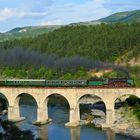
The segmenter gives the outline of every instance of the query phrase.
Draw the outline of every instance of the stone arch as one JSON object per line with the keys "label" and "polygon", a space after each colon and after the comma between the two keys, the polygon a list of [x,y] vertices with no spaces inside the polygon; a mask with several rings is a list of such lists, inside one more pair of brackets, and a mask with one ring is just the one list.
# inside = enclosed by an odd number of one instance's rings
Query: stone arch
{"label": "stone arch", "polygon": [[1,115],[5,115],[7,112],[9,106],[9,102],[7,97],[2,93],[0,93],[0,111]]}
{"label": "stone arch", "polygon": [[8,97],[4,95],[4,94],[0,92],[0,97],[1,95],[3,99],[4,98],[6,101],[8,106],[9,106],[9,102]]}
{"label": "stone arch", "polygon": [[[128,94],[130,93],[126,94],[125,94],[117,96],[114,101],[114,106],[115,108],[115,104],[117,100],[124,101],[131,96],[134,96],[138,98],[139,100],[140,98],[138,95],[134,94]],[[123,97],[124,97],[124,99],[120,99]],[[125,99],[125,97],[126,97],[126,98]]]}
{"label": "stone arch", "polygon": [[125,101],[126,99],[127,98],[133,94],[122,94],[124,95],[120,95],[116,97],[115,96],[114,104],[114,108],[117,108],[120,106],[117,107],[116,105],[118,102],[118,104]]}
{"label": "stone arch", "polygon": [[[43,102],[43,109],[46,114],[46,115],[43,115],[46,116],[46,118],[48,118],[48,121],[50,121],[49,116],[50,115],[49,112],[50,111],[48,107],[48,104],[51,99],[50,99],[51,97],[56,96],[57,97],[57,95],[58,95],[58,98],[64,99],[68,105],[68,108],[67,108],[68,110],[67,111],[68,111],[68,113],[65,114],[66,115],[66,121],[68,119],[69,120],[70,117],[69,116],[70,113],[69,112],[70,111],[70,103],[69,103],[69,100],[66,97],[61,94],[58,94],[58,93],[54,93],[47,96]],[[52,115],[52,116],[50,116],[53,120],[56,121],[56,118],[54,117],[55,115],[54,116]],[[64,107],[66,107],[65,105]],[[59,100],[59,99],[58,99]],[[63,106],[63,105],[62,106]],[[58,108],[57,108],[58,109]],[[58,120],[57,121],[58,121]]]}
{"label": "stone arch", "polygon": [[124,93],[126,94],[122,94],[115,97],[114,102],[114,104],[116,100],[119,99],[124,96],[129,96],[133,95],[140,99],[140,97],[138,95],[134,94]]}
{"label": "stone arch", "polygon": [[[92,104],[91,108],[97,109],[95,110],[96,112],[99,111],[97,112],[101,114],[99,115],[103,115],[99,117],[101,117],[103,122],[101,123],[105,123],[106,121],[106,104],[103,99],[99,96],[98,96],[95,94],[85,94],[81,96],[80,97],[78,100],[77,104],[77,108],[79,108],[79,116],[80,114],[80,102],[81,104],[80,100],[85,97],[87,96],[89,99],[90,100],[85,103],[88,104],[86,103],[91,104]],[[97,118],[95,116],[93,120],[93,123],[94,121],[95,125],[98,125],[99,122],[97,122]],[[104,103],[101,105],[101,103],[99,108],[99,105],[95,103],[98,103],[99,102],[100,102]],[[91,101],[90,99],[91,97]],[[96,104],[96,106],[94,105]],[[100,123],[99,125],[101,125]]]}
{"label": "stone arch", "polygon": [[14,103],[15,108],[16,107],[19,106],[19,102],[21,98],[22,95],[28,95],[32,97],[35,102],[38,108],[38,102],[36,98],[36,96],[35,98],[32,94],[26,93],[23,92],[23,93],[18,94],[15,98]]}
{"label": "stone arch", "polygon": [[79,98],[77,100],[77,105],[76,105],[78,108],[80,99],[87,95],[94,96],[100,98],[101,100],[105,105],[106,108],[107,106],[107,104],[105,100],[101,97],[100,96],[93,93],[94,94],[90,93],[86,93],[84,94],[79,96]]}
{"label": "stone arch", "polygon": [[[38,104],[37,100],[32,94],[26,93],[21,93],[17,95],[14,101],[13,109],[14,115],[15,113],[15,118],[19,118],[16,120],[21,120],[26,119],[26,117],[30,120],[27,120],[32,122],[37,120],[37,114]],[[28,111],[24,111],[26,110],[25,107],[27,106],[20,106],[20,102],[22,99],[22,95],[28,95],[30,99],[31,98],[35,104],[35,106],[33,107],[28,108]],[[29,112],[33,113],[31,114],[31,116]],[[35,117],[32,117],[33,116]]]}
{"label": "stone arch", "polygon": [[[116,97],[114,101],[114,113],[115,117],[114,115],[115,120],[114,118],[114,123],[120,123],[119,120],[123,118],[125,115],[126,114],[130,113],[128,112],[132,110],[129,108],[123,108],[124,104],[126,101],[126,99],[130,97],[131,96],[133,96],[140,100],[140,97],[138,95],[134,94],[124,93],[126,94],[122,94]],[[119,98],[121,102],[119,103],[121,104],[117,104],[116,102]]]}
{"label": "stone arch", "polygon": [[44,108],[47,104],[48,105],[49,98],[52,96],[57,95],[58,95],[64,98],[67,102],[70,108],[71,104],[72,103],[70,103],[68,98],[66,96],[59,93],[51,93],[53,94],[49,94],[44,100],[42,105]]}

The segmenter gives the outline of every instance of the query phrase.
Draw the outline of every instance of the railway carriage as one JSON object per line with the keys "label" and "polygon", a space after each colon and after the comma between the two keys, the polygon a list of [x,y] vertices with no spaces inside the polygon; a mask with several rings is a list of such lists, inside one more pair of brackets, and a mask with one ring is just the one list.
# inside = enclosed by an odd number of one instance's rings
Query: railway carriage
{"label": "railway carriage", "polygon": [[86,86],[87,86],[87,80],[46,80],[46,86],[49,86],[54,87],[52,86],[57,87],[61,86],[59,87],[65,87],[78,86],[83,86],[81,87]]}
{"label": "railway carriage", "polygon": [[0,83],[1,87],[2,85],[5,86],[45,86],[45,80],[31,79],[15,79],[17,80],[11,79],[6,79],[8,80],[4,80],[2,81],[1,79]]}

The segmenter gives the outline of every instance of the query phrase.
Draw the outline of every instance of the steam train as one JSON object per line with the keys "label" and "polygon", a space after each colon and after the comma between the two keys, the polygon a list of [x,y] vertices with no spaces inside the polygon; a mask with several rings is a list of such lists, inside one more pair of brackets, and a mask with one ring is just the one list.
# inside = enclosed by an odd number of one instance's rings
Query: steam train
{"label": "steam train", "polygon": [[10,79],[4,80],[0,80],[0,86],[26,86],[43,87],[83,87],[100,88],[114,88],[133,87],[135,86],[134,81],[134,80],[126,78],[92,78],[88,80],[53,80],[37,79],[15,79],[17,80]]}

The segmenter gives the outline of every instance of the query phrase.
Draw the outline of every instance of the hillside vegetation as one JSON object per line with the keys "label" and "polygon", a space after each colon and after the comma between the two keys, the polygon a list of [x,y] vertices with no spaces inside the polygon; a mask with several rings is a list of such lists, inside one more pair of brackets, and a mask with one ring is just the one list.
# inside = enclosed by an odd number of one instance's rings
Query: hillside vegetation
{"label": "hillside vegetation", "polygon": [[134,47],[134,49],[132,49],[120,57],[116,60],[116,63],[121,64],[125,64],[123,65],[127,64],[133,66],[140,65],[140,45],[136,45],[138,46]]}
{"label": "hillside vegetation", "polygon": [[130,24],[134,22],[140,22],[140,10],[132,10],[134,11],[119,12],[111,15],[104,18],[102,18],[98,20],[89,21],[77,23],[73,23],[70,25],[88,25],[86,26],[91,25],[95,25],[103,23],[111,24],[118,23],[128,23]]}
{"label": "hillside vegetation", "polygon": [[139,35],[140,31],[140,23],[126,24],[122,24],[118,23],[120,24],[114,24],[110,25],[104,24],[93,26],[66,26],[56,30],[47,34],[40,35],[34,38],[23,38],[19,40],[17,39],[0,43],[0,47],[5,48],[11,48],[18,47],[29,48],[42,53],[54,54],[60,57],[77,56],[83,56],[91,58],[95,60],[99,60],[107,62],[113,62],[119,57],[131,50],[135,49],[140,43],[140,39]]}

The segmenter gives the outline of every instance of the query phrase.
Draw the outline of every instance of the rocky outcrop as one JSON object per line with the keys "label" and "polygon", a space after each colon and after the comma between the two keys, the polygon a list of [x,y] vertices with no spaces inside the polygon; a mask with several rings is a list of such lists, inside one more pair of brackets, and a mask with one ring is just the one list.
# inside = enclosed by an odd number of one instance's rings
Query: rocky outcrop
{"label": "rocky outcrop", "polygon": [[91,113],[89,114],[85,113],[85,114],[81,116],[82,120],[80,124],[83,125],[84,124],[91,123],[98,127],[101,127],[101,124],[105,123],[105,113],[101,110],[95,109],[91,109]]}
{"label": "rocky outcrop", "polygon": [[[137,119],[133,114],[133,110],[130,108],[126,107],[122,107],[120,108],[115,110],[115,120],[116,120],[111,129],[112,130],[116,133],[117,133],[132,137],[139,139],[140,139],[140,123]],[[83,125],[88,123],[92,123],[93,124],[97,127],[101,127],[101,124],[104,124],[106,120],[104,111],[96,109],[91,109],[91,113],[90,114],[84,113],[86,114],[82,115],[83,122],[82,120],[80,124]]]}
{"label": "rocky outcrop", "polygon": [[101,117],[105,118],[105,112],[104,112],[101,110],[95,109],[91,109],[91,115]]}
{"label": "rocky outcrop", "polygon": [[106,118],[105,120],[105,114],[102,110],[92,109],[91,108],[91,113],[94,117],[94,119],[90,122],[92,123],[97,127],[101,127],[101,124],[105,123]]}
{"label": "rocky outcrop", "polygon": [[8,110],[2,110],[0,113],[0,115],[6,115],[8,112]]}
{"label": "rocky outcrop", "polygon": [[119,109],[115,110],[115,119],[116,119],[115,123],[112,127],[111,129],[117,133],[120,133],[128,136],[132,136],[136,138],[140,139],[140,123],[136,117],[135,117],[133,113],[133,109],[129,107],[122,107]]}

